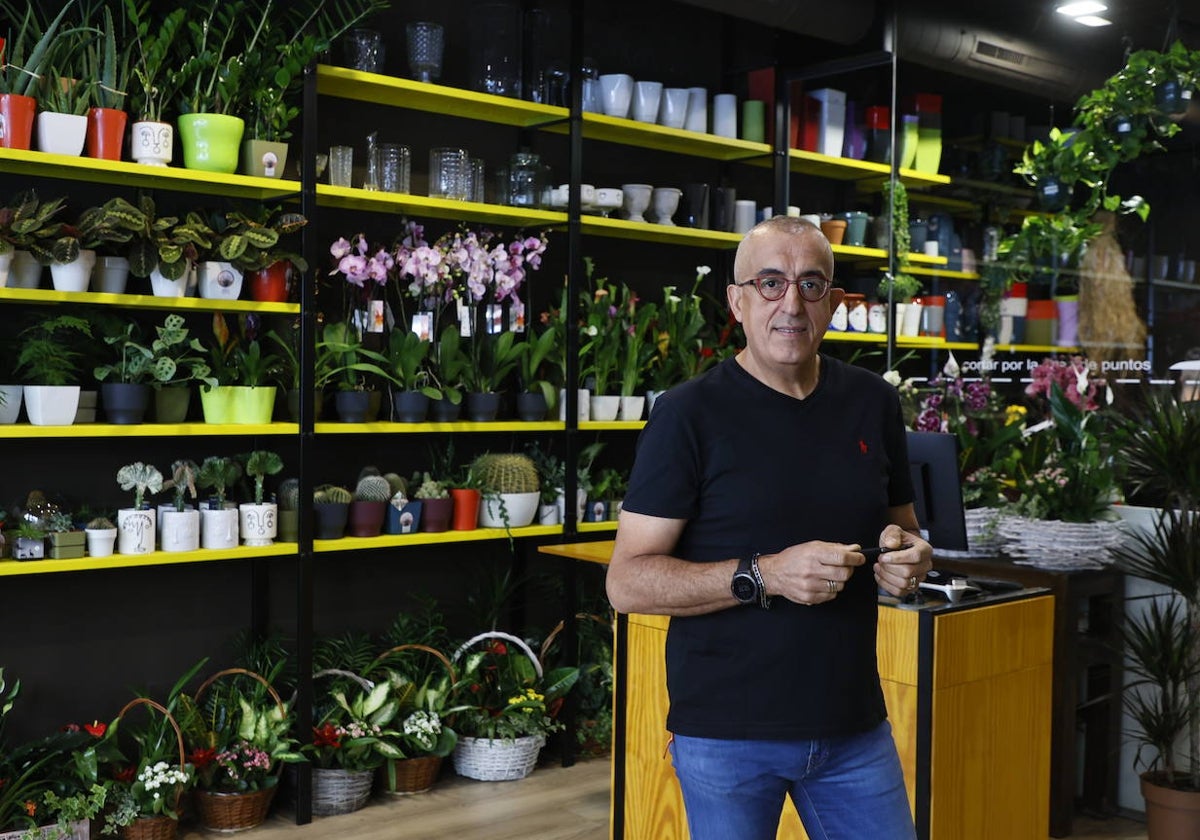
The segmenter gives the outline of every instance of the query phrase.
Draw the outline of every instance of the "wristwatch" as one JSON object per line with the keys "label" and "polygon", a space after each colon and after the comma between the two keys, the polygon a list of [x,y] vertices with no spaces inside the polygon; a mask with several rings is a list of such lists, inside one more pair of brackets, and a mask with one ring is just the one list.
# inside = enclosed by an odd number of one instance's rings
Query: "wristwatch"
{"label": "wristwatch", "polygon": [[759,554],[755,553],[741,559],[738,567],[733,576],[731,584],[731,592],[734,598],[742,604],[748,605],[762,602],[762,589],[760,581],[760,576],[756,574],[756,562]]}

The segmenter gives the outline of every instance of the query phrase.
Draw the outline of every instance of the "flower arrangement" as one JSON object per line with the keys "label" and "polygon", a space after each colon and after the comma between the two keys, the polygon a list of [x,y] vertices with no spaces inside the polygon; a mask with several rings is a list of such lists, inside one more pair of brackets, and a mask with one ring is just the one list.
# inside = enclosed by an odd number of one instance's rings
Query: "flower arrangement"
{"label": "flower arrangement", "polygon": [[619,365],[620,395],[625,397],[633,396],[645,380],[656,355],[656,344],[652,339],[654,322],[658,308],[652,303],[644,302],[628,287],[623,288],[624,295],[620,308],[621,313],[619,323],[621,338]]}
{"label": "flower arrangement", "polygon": [[621,333],[611,328],[620,313],[619,305],[620,297],[617,287],[603,278],[595,278],[593,272],[594,264],[589,258],[585,258],[585,269],[590,288],[580,293],[580,382],[591,380],[592,393],[597,396],[609,394],[618,371],[621,351]]}
{"label": "flower arrangement", "polygon": [[689,292],[677,294],[675,286],[664,286],[662,304],[658,307],[654,341],[655,352],[650,371],[651,382],[655,390],[663,390],[693,377],[707,369],[718,360],[715,343],[708,331],[707,321],[701,310],[702,301],[698,289],[703,280],[712,270],[708,265],[696,267],[696,278]]}
{"label": "flower arrangement", "polygon": [[399,736],[391,727],[399,710],[399,704],[391,695],[391,685],[385,681],[373,684],[363,679],[361,689],[348,699],[346,693],[340,688],[331,691],[330,698],[333,703],[313,728],[312,743],[302,748],[316,767],[325,769],[368,770],[376,768],[386,759],[404,758],[395,743]]}

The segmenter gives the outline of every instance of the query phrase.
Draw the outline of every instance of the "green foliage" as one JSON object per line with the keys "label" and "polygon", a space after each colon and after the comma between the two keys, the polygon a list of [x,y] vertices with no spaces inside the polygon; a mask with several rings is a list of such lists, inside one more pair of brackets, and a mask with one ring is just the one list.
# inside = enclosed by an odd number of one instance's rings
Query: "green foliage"
{"label": "green foliage", "polygon": [[119,468],[117,475],[117,482],[123,490],[134,492],[134,509],[139,511],[143,508],[145,493],[156,494],[162,490],[164,478],[159,470],[151,465],[139,461]]}
{"label": "green foliage", "polygon": [[[129,28],[124,3],[116,2],[116,7],[121,23],[119,27],[114,23],[112,7],[106,3],[102,5],[103,26],[96,32],[96,36],[86,47],[82,56],[82,73],[80,78],[90,80],[92,84],[92,99],[97,107],[121,110],[124,105],[130,80],[130,70],[133,46],[135,42]],[[90,3],[81,3],[81,18],[89,21],[96,20],[99,15]]]}
{"label": "green foliage", "polygon": [[403,390],[420,391],[432,399],[440,399],[442,392],[428,384],[431,376],[425,366],[432,344],[415,333],[397,329],[390,334],[387,353],[389,379]]}
{"label": "green foliage", "polygon": [[516,332],[505,331],[501,333],[476,335],[472,344],[472,358],[473,364],[464,371],[463,382],[468,391],[474,392],[493,393],[501,391],[509,375],[515,370],[520,359],[529,349],[527,343],[516,341]]}
{"label": "green foliage", "polygon": [[455,405],[460,405],[467,373],[471,368],[472,360],[464,348],[458,327],[452,324],[443,329],[434,348],[434,352],[430,362],[430,373],[442,398]]}
{"label": "green foliage", "polygon": [[36,191],[28,190],[16,195],[11,204],[0,208],[0,254],[10,252],[15,249],[31,251],[44,264],[51,262],[46,243],[55,241],[61,234],[64,224],[53,220],[65,207],[65,197],[43,202],[39,200]]}
{"label": "green foliage", "polygon": [[244,470],[245,474],[254,480],[254,504],[262,504],[264,496],[264,483],[266,475],[275,475],[283,470],[283,462],[279,454],[272,451],[262,450],[254,450],[241,457],[245,463]]}
{"label": "green foliage", "polygon": [[302,272],[307,270],[307,263],[300,255],[292,251],[279,247],[281,237],[295,233],[307,224],[307,219],[301,213],[277,211],[272,212],[264,208],[254,217],[244,212],[230,212],[223,215],[214,215],[212,226],[216,250],[221,260],[229,262],[242,271],[253,272],[267,267],[280,260],[289,260]]}
{"label": "green foliage", "polygon": [[186,503],[186,496],[196,499],[196,479],[199,468],[195,462],[188,459],[181,459],[173,462],[171,466],[171,478],[164,482],[163,489],[174,489],[174,504],[177,511],[184,511]]}
{"label": "green foliage", "polygon": [[556,403],[558,383],[562,376],[555,373],[562,369],[564,348],[562,342],[565,336],[563,330],[555,324],[549,324],[539,331],[530,329],[526,340],[527,350],[521,354],[519,361],[519,378],[524,391],[532,393],[541,393],[550,407]]}
{"label": "green foliage", "polygon": [[44,315],[20,333],[21,340],[15,368],[27,384],[60,386],[78,384],[81,373],[80,366],[83,354],[73,340],[82,337],[91,337],[91,326],[85,319],[68,315],[61,315],[52,317]]}
{"label": "green foliage", "polygon": [[414,477],[414,483],[420,482],[413,494],[413,498],[418,499],[440,499],[449,497],[449,492],[444,481],[435,480],[431,477],[429,472],[425,472],[419,477]]}
{"label": "green foliage", "polygon": [[242,466],[234,458],[223,456],[210,456],[205,458],[200,467],[196,480],[198,486],[205,489],[212,489],[220,506],[225,505],[227,489],[242,476]]}
{"label": "green foliage", "polygon": [[3,60],[0,64],[0,93],[33,96],[36,82],[45,72],[45,66],[66,13],[71,7],[71,3],[65,3],[53,19],[46,21],[42,18],[42,4],[30,2],[18,5],[8,0],[3,0],[0,5],[4,18],[19,25],[15,32],[10,28],[6,34]]}
{"label": "green foliage", "polygon": [[319,390],[334,382],[340,390],[363,390],[366,386],[365,374],[373,374],[386,379],[391,378],[385,368],[388,364],[388,357],[363,347],[359,333],[344,321],[325,325],[316,346],[316,362],[314,366],[314,386]]}
{"label": "green foliage", "polygon": [[157,268],[165,279],[176,280],[183,276],[189,264],[199,259],[200,253],[211,248],[213,233],[198,212],[189,212],[182,221],[176,216],[158,217],[155,202],[147,195],[141,194],[137,207],[118,197],[110,201],[111,211],[119,216],[120,224],[133,233],[129,250],[130,272],[135,277],[147,277]]}
{"label": "green foliage", "polygon": [[167,104],[173,102],[184,81],[175,58],[176,42],[184,28],[189,7],[181,6],[172,10],[161,17],[157,17],[151,7],[151,0],[123,0],[125,12],[132,34],[132,77],[138,84],[131,94],[132,103],[130,111],[143,121],[162,122]]}

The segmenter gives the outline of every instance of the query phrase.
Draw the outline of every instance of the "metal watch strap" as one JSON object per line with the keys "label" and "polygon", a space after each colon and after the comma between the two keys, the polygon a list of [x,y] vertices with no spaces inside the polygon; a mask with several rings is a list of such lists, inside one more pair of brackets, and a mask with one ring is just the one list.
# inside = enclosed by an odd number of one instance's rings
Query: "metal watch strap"
{"label": "metal watch strap", "polygon": [[756,582],[759,594],[759,606],[763,609],[769,609],[771,605],[771,597],[767,594],[764,582],[758,564],[758,559],[762,553],[756,552],[751,556],[750,569]]}

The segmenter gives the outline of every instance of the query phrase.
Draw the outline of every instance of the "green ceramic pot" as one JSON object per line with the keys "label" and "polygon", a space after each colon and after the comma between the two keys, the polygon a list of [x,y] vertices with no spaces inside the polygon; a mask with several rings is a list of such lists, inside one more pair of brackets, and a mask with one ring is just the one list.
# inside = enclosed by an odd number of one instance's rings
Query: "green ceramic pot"
{"label": "green ceramic pot", "polygon": [[240,118],[227,115],[198,113],[182,115],[177,119],[183,153],[185,168],[227,174],[235,173],[238,166],[241,141],[245,122]]}

